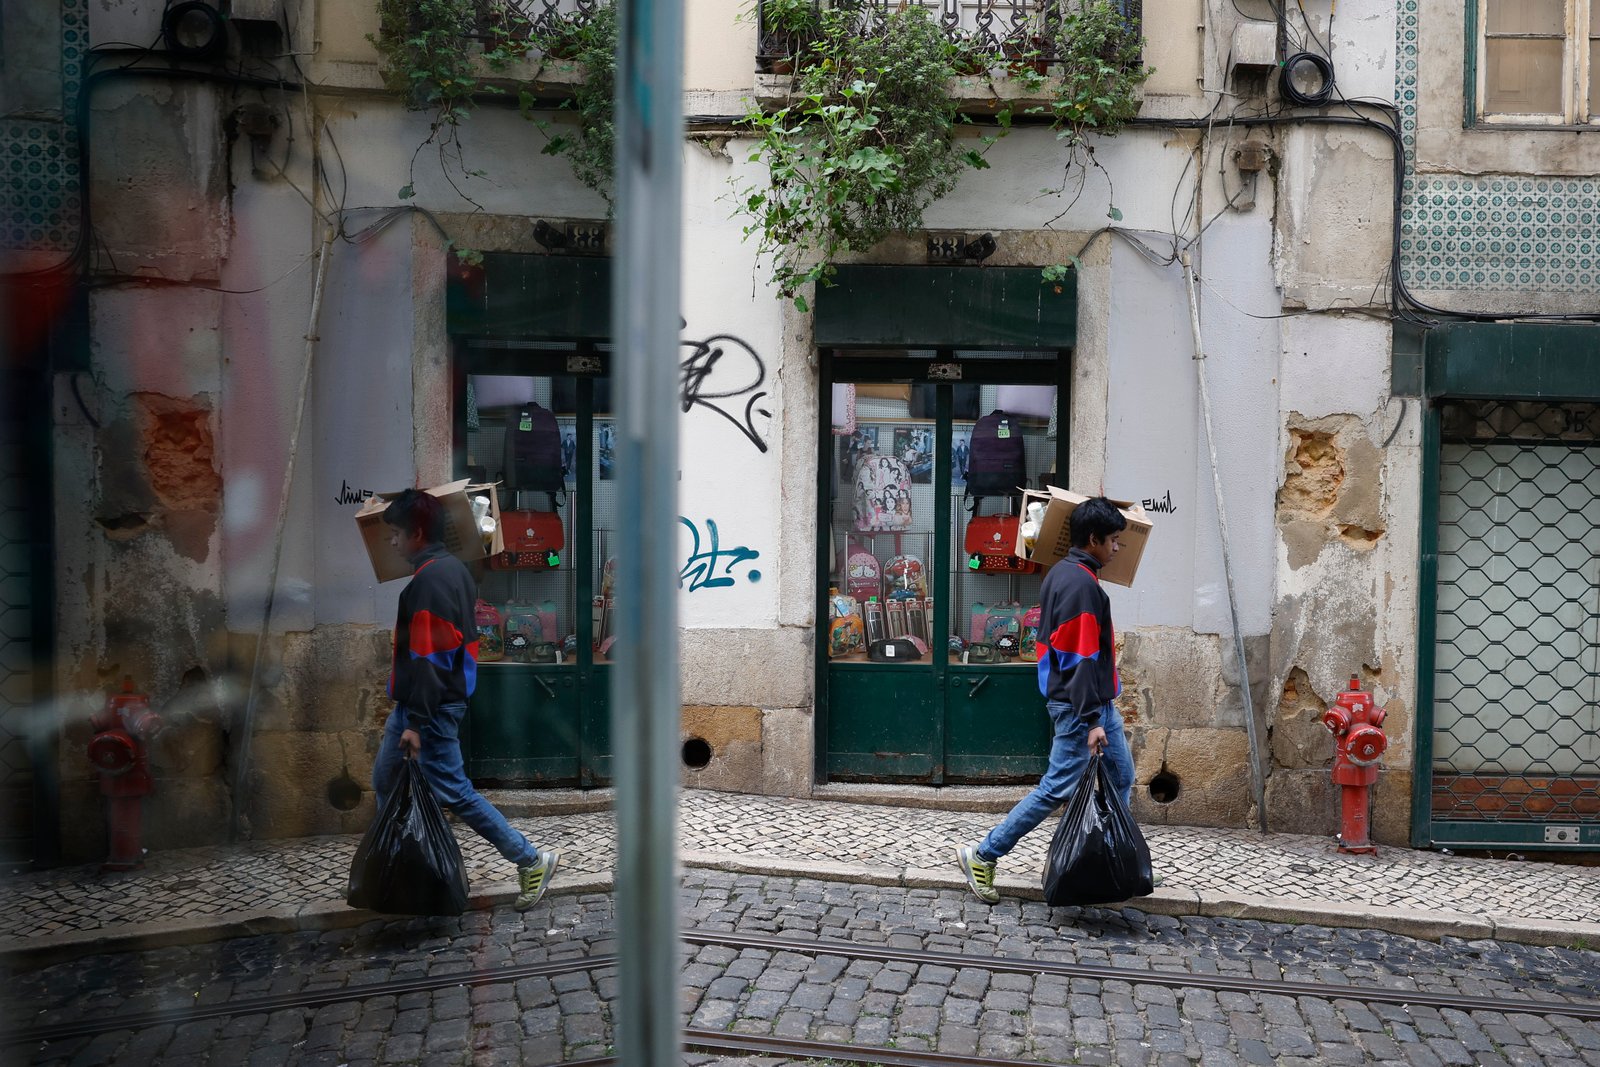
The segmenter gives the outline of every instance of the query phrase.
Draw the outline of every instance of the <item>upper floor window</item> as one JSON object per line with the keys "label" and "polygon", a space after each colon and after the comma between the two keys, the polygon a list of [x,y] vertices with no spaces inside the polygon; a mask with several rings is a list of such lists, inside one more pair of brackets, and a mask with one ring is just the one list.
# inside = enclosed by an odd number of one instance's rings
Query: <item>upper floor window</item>
{"label": "upper floor window", "polygon": [[1477,0],[1477,118],[1488,123],[1520,125],[1590,125],[1600,121],[1600,0]]}

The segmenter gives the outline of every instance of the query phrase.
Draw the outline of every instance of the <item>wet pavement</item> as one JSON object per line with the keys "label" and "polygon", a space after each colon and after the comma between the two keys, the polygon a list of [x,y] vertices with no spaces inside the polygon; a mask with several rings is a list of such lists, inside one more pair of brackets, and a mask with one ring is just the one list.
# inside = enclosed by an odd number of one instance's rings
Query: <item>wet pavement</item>
{"label": "wet pavement", "polygon": [[[1145,827],[1152,855],[1166,883],[1138,906],[1151,913],[1260,919],[1376,929],[1422,937],[1490,938],[1544,945],[1600,945],[1600,869],[1538,861],[1473,858],[1386,847],[1376,856],[1341,856],[1330,839],[1210,828]],[[229,937],[244,933],[351,925],[370,917],[342,904],[348,868],[358,837],[326,836],[151,853],[142,871],[111,874],[89,865],[14,875],[3,882],[7,906],[0,910],[0,955],[72,955],[118,945],[151,945]],[[680,800],[679,847],[685,867],[921,889],[959,889],[963,884],[951,856],[955,844],[977,841],[998,818],[994,813],[685,791]],[[609,811],[524,816],[511,820],[542,847],[560,848],[563,862],[552,893],[578,893],[608,889],[615,855],[614,821]],[[456,826],[478,907],[507,902],[513,891],[514,870],[464,826]],[[1030,835],[1002,862],[998,885],[1009,898],[1038,900],[1049,823]]]}

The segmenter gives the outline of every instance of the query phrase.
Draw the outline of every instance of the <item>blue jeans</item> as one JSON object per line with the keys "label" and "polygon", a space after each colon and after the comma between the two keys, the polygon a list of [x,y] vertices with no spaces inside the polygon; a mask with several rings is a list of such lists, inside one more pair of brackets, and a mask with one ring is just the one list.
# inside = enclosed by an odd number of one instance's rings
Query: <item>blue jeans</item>
{"label": "blue jeans", "polygon": [[[1073,794],[1090,757],[1087,740],[1090,729],[1069,704],[1051,701],[1045,705],[1053,724],[1054,733],[1047,771],[1033,791],[1015,805],[1011,811],[987,836],[977,849],[978,856],[993,863],[1012,850],[1019,839],[1038,825]],[[1133,766],[1120,714],[1113,704],[1101,708],[1099,725],[1105,729],[1106,739],[1102,760],[1111,783],[1123,793],[1124,800],[1131,805]]]}
{"label": "blue jeans", "polygon": [[[419,760],[423,774],[438,801],[494,846],[504,858],[520,866],[535,863],[539,850],[478,792],[465,775],[458,733],[466,704],[441,705],[419,732],[421,742]],[[397,704],[388,719],[372,775],[379,812],[401,776],[404,754],[399,741],[407,726],[405,709]]]}

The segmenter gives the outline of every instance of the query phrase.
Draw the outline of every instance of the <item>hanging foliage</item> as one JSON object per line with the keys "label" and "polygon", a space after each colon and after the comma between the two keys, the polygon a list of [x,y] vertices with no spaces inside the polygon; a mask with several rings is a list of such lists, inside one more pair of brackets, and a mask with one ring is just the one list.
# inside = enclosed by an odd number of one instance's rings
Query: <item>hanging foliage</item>
{"label": "hanging foliage", "polygon": [[615,6],[604,5],[583,16],[558,17],[533,31],[533,43],[550,59],[570,61],[581,76],[560,107],[576,112],[575,124],[557,124],[533,117],[534,97],[525,87],[518,93],[522,114],[536,123],[549,139],[542,152],[566,157],[578,179],[601,196],[610,210],[613,200],[615,133],[614,104],[618,19]]}
{"label": "hanging foliage", "polygon": [[838,9],[821,12],[817,33],[801,53],[795,91],[789,104],[771,113],[754,106],[744,120],[758,140],[749,160],[765,162],[771,181],[737,191],[739,210],[751,218],[744,234],[758,236],[761,252],[773,261],[773,283],[804,311],[808,304],[798,291],[810,282],[829,283],[839,254],[868,249],[891,233],[919,227],[925,207],[951,190],[963,169],[987,167],[981,150],[959,145],[952,133],[959,111],[948,91],[956,50],[923,8],[907,7],[889,12],[879,33],[861,34],[858,12]]}
{"label": "hanging foliage", "polygon": [[[505,78],[490,80],[485,74],[504,74],[513,62],[536,50],[545,56],[536,78],[553,62],[568,63],[579,76],[560,106],[578,112],[575,127],[552,133],[556,125],[534,117],[535,100],[531,81],[513,83],[522,114],[536,122],[549,138],[545,153],[566,156],[577,177],[611,203],[613,135],[613,101],[617,23],[615,8],[606,3],[586,12],[555,16],[533,25],[505,0],[378,0],[379,33],[367,37],[379,52],[385,87],[399,95],[409,109],[434,111],[428,136],[417,149],[436,143],[444,175],[463,198],[475,204],[454,178],[482,176],[484,172],[466,167],[459,129],[481,97],[506,93]],[[414,183],[410,179],[399,194],[403,200],[414,196]]]}

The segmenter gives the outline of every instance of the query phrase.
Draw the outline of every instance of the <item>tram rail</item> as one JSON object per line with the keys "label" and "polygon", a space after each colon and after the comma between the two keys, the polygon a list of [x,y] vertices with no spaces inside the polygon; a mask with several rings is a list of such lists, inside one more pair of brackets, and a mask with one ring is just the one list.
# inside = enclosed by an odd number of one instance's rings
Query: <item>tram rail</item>
{"label": "tram rail", "polygon": [[[1600,1021],[1600,1001],[1543,1000],[1526,997],[1506,998],[1383,986],[1295,981],[1244,976],[1104,966],[1043,959],[903,949],[845,941],[812,940],[691,928],[679,934],[685,944],[961,968],[974,968],[998,973],[1039,974],[1146,985],[1372,1003],[1379,1002],[1476,1012],[1521,1013],[1538,1016],[1558,1015],[1582,1021]],[[178,1025],[206,1019],[314,1008],[336,1003],[458,987],[497,984],[617,966],[617,955],[579,955],[534,963],[416,976],[284,994],[234,998],[210,1003],[195,1001],[175,1007],[11,1028],[0,1031],[0,1046],[53,1043],[120,1030],[138,1031],[162,1025]],[[1030,1061],[953,1057],[907,1050],[873,1049],[793,1039],[733,1034],[689,1028],[685,1033],[686,1047],[874,1063],[890,1067],[962,1063],[1014,1067]],[[613,1063],[611,1059],[573,1061],[577,1064]]]}

